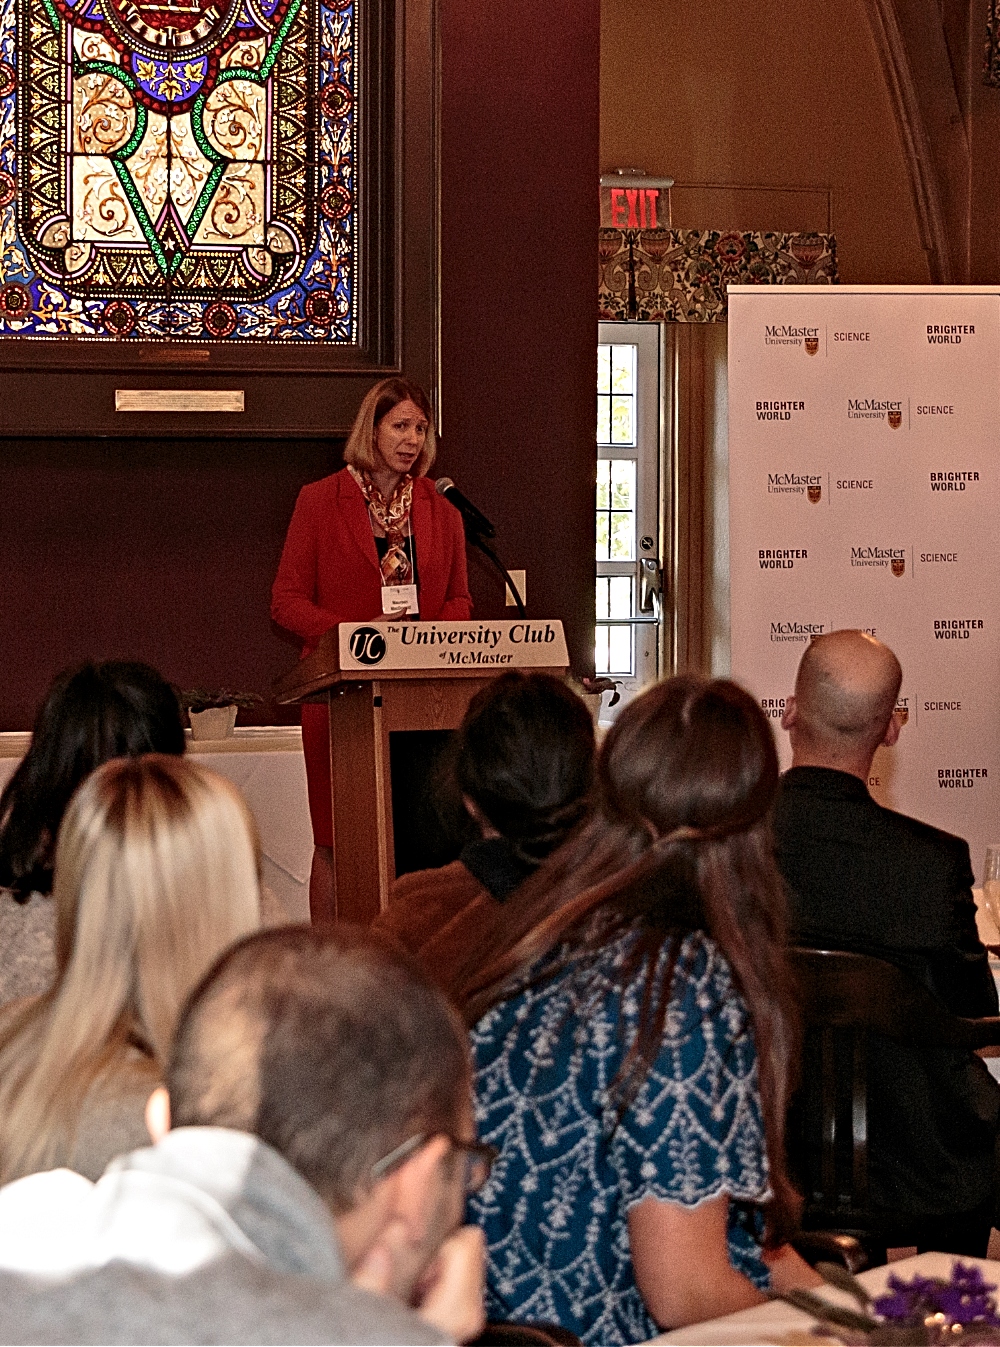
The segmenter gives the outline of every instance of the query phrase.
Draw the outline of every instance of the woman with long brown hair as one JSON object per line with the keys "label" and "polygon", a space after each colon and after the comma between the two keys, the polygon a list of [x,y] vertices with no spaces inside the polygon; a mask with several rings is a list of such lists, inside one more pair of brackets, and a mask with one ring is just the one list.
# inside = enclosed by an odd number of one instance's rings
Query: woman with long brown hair
{"label": "woman with long brown hair", "polygon": [[816,1276],[785,1243],[795,1221],[795,1196],[784,1169],[784,1117],[798,1044],[784,953],[784,898],[773,860],[767,818],[779,768],[769,725],[751,697],[732,682],[684,677],[666,681],[627,706],[607,736],[598,761],[599,810],[513,898],[500,930],[466,962],[471,972],[458,990],[472,1029],[479,1135],[502,1152],[491,1179],[471,1205],[489,1246],[488,1309],[491,1319],[555,1320],[593,1343],[623,1343],[758,1303],[769,1285],[813,1284]]}

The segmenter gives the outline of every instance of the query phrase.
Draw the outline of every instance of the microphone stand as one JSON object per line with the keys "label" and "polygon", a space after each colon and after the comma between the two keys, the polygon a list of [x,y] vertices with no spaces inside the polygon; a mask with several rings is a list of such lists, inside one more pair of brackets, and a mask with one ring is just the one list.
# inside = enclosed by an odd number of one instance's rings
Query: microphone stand
{"label": "microphone stand", "polygon": [[520,594],[506,567],[486,540],[470,521],[463,516],[467,541],[483,553],[504,578],[505,582],[514,598],[519,617],[526,620],[526,610]]}

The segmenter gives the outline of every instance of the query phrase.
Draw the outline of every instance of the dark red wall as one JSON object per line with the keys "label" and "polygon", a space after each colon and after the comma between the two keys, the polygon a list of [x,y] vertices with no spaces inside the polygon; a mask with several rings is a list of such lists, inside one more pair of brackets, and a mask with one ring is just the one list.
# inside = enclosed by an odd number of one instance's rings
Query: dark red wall
{"label": "dark red wall", "polygon": [[3,489],[0,493],[0,636],[3,652],[0,704],[0,729],[26,729],[54,671],[87,656],[144,658],[182,686],[223,686],[266,693],[274,677],[292,664],[298,652],[271,626],[268,610],[270,585],[299,484],[323,475],[340,461],[336,445],[319,441],[90,440],[0,442]]}
{"label": "dark red wall", "polygon": [[[449,474],[496,522],[507,564],[528,569],[529,613],[565,619],[578,672],[592,660],[594,403],[599,0],[442,0],[442,405],[445,435],[438,470]],[[26,729],[54,671],[85,656],[146,658],[181,685],[225,684],[264,693],[296,655],[268,619],[269,588],[298,487],[340,466],[338,446],[320,441],[7,440],[0,440],[0,729]],[[471,562],[478,614],[502,613],[500,584]],[[257,720],[288,719],[267,705]]]}
{"label": "dark red wall", "polygon": [[[599,0],[442,0],[442,410],[447,469],[499,527],[499,550],[510,567],[527,568],[529,613],[564,618],[576,672],[593,671],[596,302],[599,154]],[[479,614],[502,614],[502,586],[473,564],[473,593]]]}

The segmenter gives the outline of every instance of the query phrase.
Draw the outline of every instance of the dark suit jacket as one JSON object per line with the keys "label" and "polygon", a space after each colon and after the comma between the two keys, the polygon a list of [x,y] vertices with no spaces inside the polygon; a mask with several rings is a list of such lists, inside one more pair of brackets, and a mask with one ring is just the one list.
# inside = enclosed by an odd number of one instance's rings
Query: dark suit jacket
{"label": "dark suit jacket", "polygon": [[[775,803],[774,822],[777,861],[790,890],[791,937],[798,944],[855,951],[890,960],[921,981],[957,1015],[997,1015],[998,999],[986,952],[977,935],[968,844],[959,838],[877,805],[859,777],[826,768],[796,767],[782,777]],[[976,1055],[941,1049],[918,1049],[882,1040],[874,1044],[869,1089],[871,1182],[874,1200],[891,1209],[915,1214],[970,1211],[991,1196],[994,1182],[994,1151],[1000,1108],[1000,1089]]]}

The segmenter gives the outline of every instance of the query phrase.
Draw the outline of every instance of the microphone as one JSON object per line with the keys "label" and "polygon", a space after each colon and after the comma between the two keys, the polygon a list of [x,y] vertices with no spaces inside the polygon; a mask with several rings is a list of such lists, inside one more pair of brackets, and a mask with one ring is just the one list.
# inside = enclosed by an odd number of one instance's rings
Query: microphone
{"label": "microphone", "polygon": [[490,522],[458,489],[449,477],[439,477],[435,483],[436,492],[450,502],[462,514],[467,533],[482,538],[491,539],[495,537],[495,528]]}

